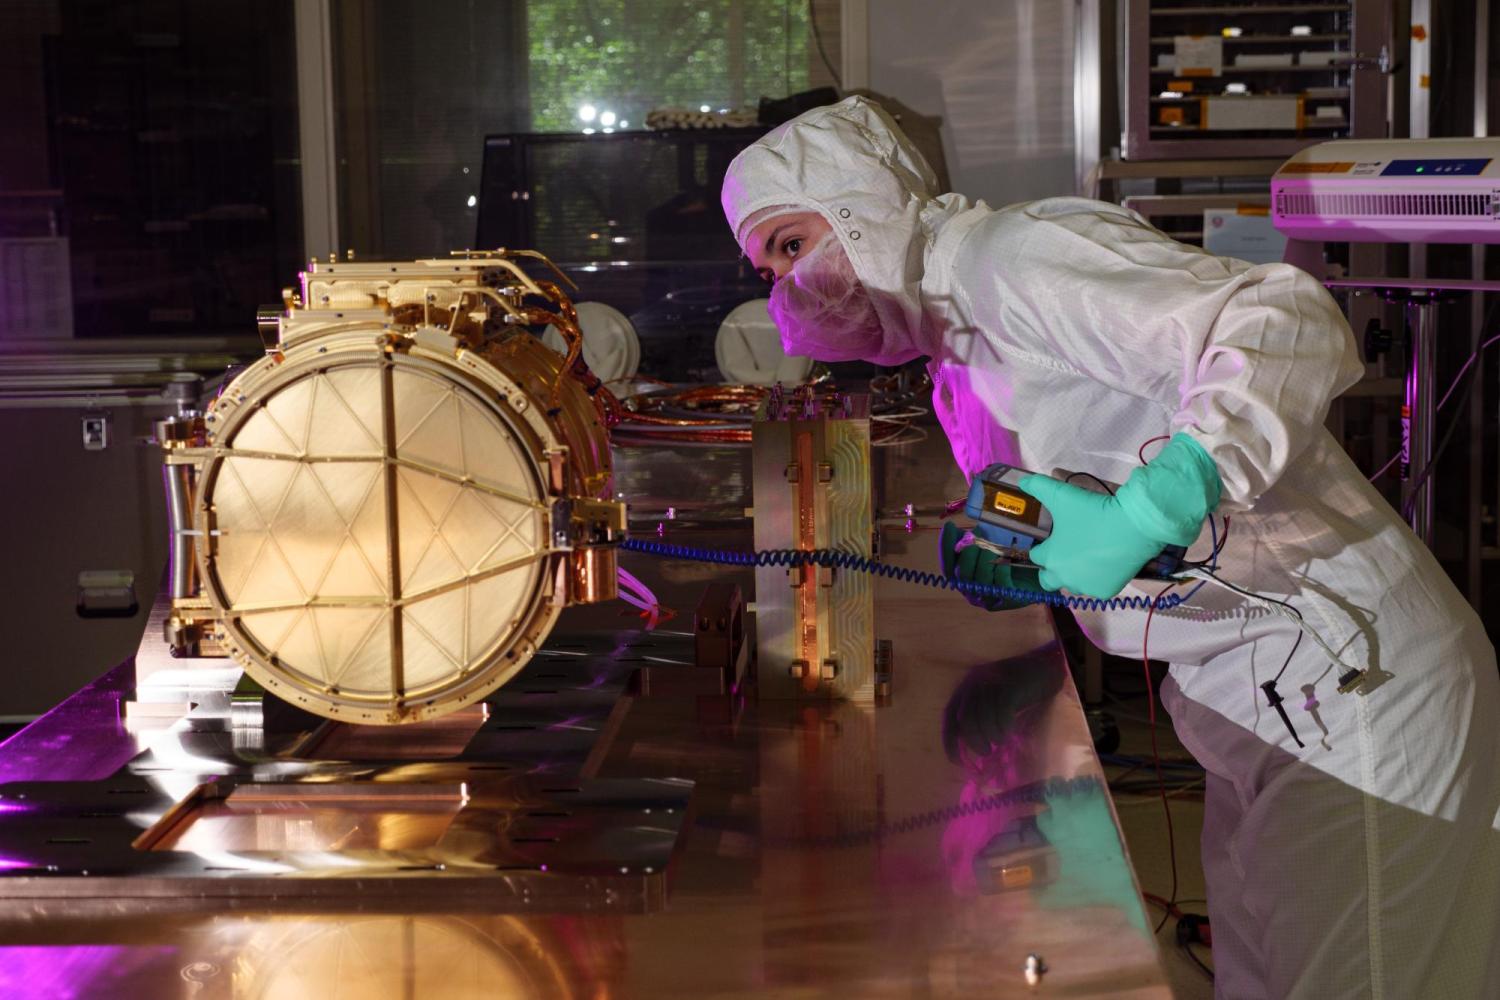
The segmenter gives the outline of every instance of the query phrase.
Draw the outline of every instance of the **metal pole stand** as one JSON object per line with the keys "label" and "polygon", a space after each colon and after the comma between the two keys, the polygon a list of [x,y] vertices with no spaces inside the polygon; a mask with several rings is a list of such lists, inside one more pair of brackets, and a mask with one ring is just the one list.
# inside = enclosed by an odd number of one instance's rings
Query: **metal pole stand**
{"label": "metal pole stand", "polygon": [[1401,417],[1402,438],[1400,464],[1403,508],[1409,507],[1411,529],[1431,550],[1434,542],[1434,478],[1430,475],[1417,487],[1416,482],[1432,461],[1436,410],[1436,381],[1437,314],[1440,306],[1464,293],[1484,293],[1500,291],[1500,282],[1433,278],[1341,278],[1323,282],[1331,290],[1348,290],[1356,293],[1377,292],[1389,303],[1404,305],[1406,334],[1406,369]]}
{"label": "metal pole stand", "polygon": [[1431,474],[1420,485],[1413,480],[1427,469],[1433,457],[1434,427],[1437,400],[1435,389],[1437,310],[1443,299],[1433,290],[1414,290],[1399,298],[1405,298],[1406,335],[1406,370],[1401,417],[1402,431],[1400,469],[1403,509],[1409,509],[1411,529],[1430,550],[1433,546],[1434,483]]}

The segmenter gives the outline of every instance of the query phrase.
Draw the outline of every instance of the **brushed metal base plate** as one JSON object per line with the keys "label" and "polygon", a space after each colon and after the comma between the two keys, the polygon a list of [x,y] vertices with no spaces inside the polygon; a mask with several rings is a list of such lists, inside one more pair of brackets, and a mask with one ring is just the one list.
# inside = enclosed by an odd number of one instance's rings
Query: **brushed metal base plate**
{"label": "brushed metal base plate", "polygon": [[[224,693],[197,691],[178,719],[145,727],[125,724],[132,676],[128,662],[6,742],[0,788],[0,911],[22,906],[30,913],[71,911],[96,899],[114,909],[191,910],[207,903],[295,909],[358,898],[361,909],[401,911],[474,907],[489,912],[648,912],[665,902],[667,876],[689,813],[693,783],[670,778],[598,779],[591,770],[607,750],[631,676],[646,662],[691,661],[692,636],[625,632],[576,636],[557,634],[514,681],[473,708],[427,723],[401,727],[351,725],[307,714],[267,695],[255,713]],[[51,757],[45,748],[63,738],[71,746],[67,756]],[[125,760],[103,776],[86,761]],[[117,707],[111,718],[99,709],[112,697]],[[221,671],[218,684],[234,683],[233,673]]]}

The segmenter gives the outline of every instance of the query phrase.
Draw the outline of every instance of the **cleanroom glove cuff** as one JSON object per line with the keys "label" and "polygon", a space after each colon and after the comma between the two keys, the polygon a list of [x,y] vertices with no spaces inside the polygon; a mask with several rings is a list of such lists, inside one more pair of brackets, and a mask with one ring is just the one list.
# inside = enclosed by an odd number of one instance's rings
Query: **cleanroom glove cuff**
{"label": "cleanroom glove cuff", "polygon": [[1201,532],[1204,519],[1219,503],[1222,485],[1216,466],[1206,450],[1190,435],[1179,431],[1151,461],[1134,471],[1115,494],[1123,511],[1143,536],[1166,545],[1189,546]]}
{"label": "cleanroom glove cuff", "polygon": [[1185,434],[1178,434],[1149,464],[1135,470],[1114,496],[1097,494],[1047,476],[1033,475],[1021,479],[1017,485],[1045,505],[1054,520],[1051,536],[1031,549],[1031,558],[1042,570],[1038,579],[1046,590],[1066,589],[1098,598],[1114,598],[1167,544],[1187,546],[1199,536],[1203,520],[1218,502],[1221,486],[1215,466],[1203,448]]}
{"label": "cleanroom glove cuff", "polygon": [[[1040,589],[1036,570],[1028,567],[1013,567],[994,553],[974,544],[959,551],[957,546],[965,533],[952,522],[944,522],[940,538],[941,564],[944,576],[966,582],[1006,588],[1036,591]],[[964,594],[971,605],[990,611],[1007,610],[1025,606],[1026,602],[998,597],[983,597],[978,595]]]}

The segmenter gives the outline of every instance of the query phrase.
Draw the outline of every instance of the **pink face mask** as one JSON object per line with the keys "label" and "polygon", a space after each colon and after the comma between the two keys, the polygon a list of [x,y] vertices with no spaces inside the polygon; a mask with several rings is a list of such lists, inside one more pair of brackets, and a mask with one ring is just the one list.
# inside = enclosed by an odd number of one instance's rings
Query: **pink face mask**
{"label": "pink face mask", "polygon": [[784,350],[791,355],[801,355],[827,362],[878,359],[884,352],[884,339],[878,314],[837,237],[831,233],[796,261],[791,272],[777,281],[771,291],[769,311],[780,332]]}

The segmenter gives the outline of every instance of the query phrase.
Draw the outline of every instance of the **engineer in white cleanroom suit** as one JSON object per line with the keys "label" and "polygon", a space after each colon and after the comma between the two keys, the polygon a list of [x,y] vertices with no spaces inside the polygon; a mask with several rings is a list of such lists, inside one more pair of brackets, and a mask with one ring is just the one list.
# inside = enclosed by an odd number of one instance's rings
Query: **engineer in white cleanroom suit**
{"label": "engineer in white cleanroom suit", "polygon": [[[1212,584],[1150,622],[1149,656],[1172,663],[1162,694],[1180,739],[1208,771],[1203,852],[1220,997],[1500,998],[1500,692],[1494,650],[1481,623],[1435,561],[1322,426],[1331,401],[1363,374],[1351,333],[1336,304],[1312,277],[1286,264],[1252,265],[1174,242],[1126,209],[1079,198],[1058,198],[994,209],[956,194],[936,195],[931,170],[882,109],[859,97],[803,114],[742,151],[726,175],[722,204],[735,235],[773,286],[772,309],[789,353],[893,365],[928,357],[937,413],[967,476],[999,460],[1044,473],[1065,468],[1128,484],[1146,442],[1175,434],[1218,481],[1216,516],[1233,515],[1217,573],[1237,586],[1292,603],[1347,663],[1368,671],[1356,691],[1338,693],[1339,667],[1312,641],[1301,642],[1278,684],[1303,747],[1299,747],[1259,687],[1279,672],[1298,633],[1289,621]],[[1112,654],[1141,657],[1147,615],[1123,610],[1074,613],[1093,642]],[[1155,596],[1164,585],[1143,581],[1126,586],[1126,595]],[[788,228],[771,222],[812,212],[814,225]],[[1193,553],[1208,551],[1206,528]]]}

